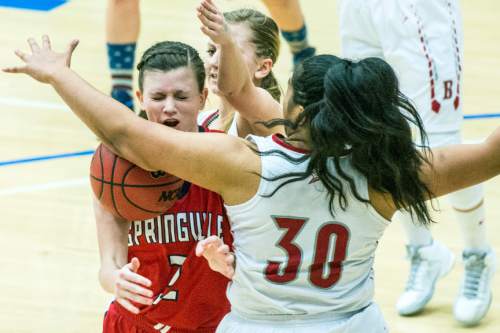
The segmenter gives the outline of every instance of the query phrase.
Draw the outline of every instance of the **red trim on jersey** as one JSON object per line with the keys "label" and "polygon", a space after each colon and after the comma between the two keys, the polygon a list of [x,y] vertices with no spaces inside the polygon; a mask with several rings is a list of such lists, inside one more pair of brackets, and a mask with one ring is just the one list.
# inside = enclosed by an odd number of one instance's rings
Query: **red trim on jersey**
{"label": "red trim on jersey", "polygon": [[219,110],[216,110],[205,119],[201,125],[203,127],[207,129],[209,128],[209,127],[212,123],[214,121],[219,117]]}
{"label": "red trim on jersey", "polygon": [[199,132],[204,133],[224,133],[225,135],[225,132],[217,129],[211,129],[202,125],[199,125]]}
{"label": "red trim on jersey", "polygon": [[284,141],[284,137],[282,135],[278,134],[273,134],[272,137],[273,141],[283,147],[298,153],[305,154],[310,154],[310,150],[306,149],[299,148],[292,145]]}

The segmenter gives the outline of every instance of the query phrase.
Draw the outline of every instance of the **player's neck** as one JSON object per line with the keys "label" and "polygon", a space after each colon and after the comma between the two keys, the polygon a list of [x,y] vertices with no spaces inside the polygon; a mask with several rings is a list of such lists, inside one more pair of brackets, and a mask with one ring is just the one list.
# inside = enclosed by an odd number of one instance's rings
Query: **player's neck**
{"label": "player's neck", "polygon": [[231,119],[233,115],[236,110],[225,98],[221,98],[220,100],[220,104],[218,108],[219,116],[219,118],[226,118],[231,117]]}
{"label": "player's neck", "polygon": [[311,146],[310,141],[311,143],[309,129],[302,127],[294,131],[287,131],[287,137],[286,141],[291,145],[297,148],[303,149],[306,150],[310,150]]}
{"label": "player's neck", "polygon": [[218,117],[215,123],[215,127],[220,130],[227,132],[234,118],[236,110],[229,102],[223,98],[221,98],[221,102],[218,109]]}

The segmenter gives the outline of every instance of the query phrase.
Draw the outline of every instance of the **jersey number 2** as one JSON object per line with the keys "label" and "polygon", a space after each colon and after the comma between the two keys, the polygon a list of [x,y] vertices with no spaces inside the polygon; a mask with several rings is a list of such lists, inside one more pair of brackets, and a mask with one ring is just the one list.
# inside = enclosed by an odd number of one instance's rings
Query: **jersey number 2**
{"label": "jersey number 2", "polygon": [[[177,267],[176,271],[168,283],[168,287],[172,287],[177,281],[179,279],[182,272],[182,266],[187,257],[182,255],[169,255],[168,260],[169,258],[169,265],[173,267]],[[170,290],[165,294],[160,293],[153,303],[154,304],[158,304],[161,300],[174,301],[178,301],[178,291],[174,289],[175,290]]]}
{"label": "jersey number 2", "polygon": [[[330,288],[340,279],[342,271],[342,263],[345,259],[349,236],[349,231],[345,226],[335,223],[327,223],[319,229],[316,236],[313,262],[309,269],[309,280],[315,286],[321,288]],[[281,248],[287,252],[288,260],[284,263],[276,261],[269,261],[265,271],[265,275],[268,280],[275,283],[288,283],[296,278],[302,259],[302,250],[294,241],[305,223],[307,219],[284,217],[274,217],[275,221],[280,228],[287,230],[277,244]],[[335,242],[334,246],[330,247],[331,237],[335,234]],[[325,264],[329,265],[329,271],[326,277],[324,273]],[[329,252],[330,248],[332,248],[331,260],[328,262]]]}

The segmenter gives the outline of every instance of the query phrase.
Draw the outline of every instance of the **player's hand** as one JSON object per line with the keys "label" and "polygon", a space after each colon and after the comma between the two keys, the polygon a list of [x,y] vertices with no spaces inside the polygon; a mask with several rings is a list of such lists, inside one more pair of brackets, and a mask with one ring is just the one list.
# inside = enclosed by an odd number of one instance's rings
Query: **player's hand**
{"label": "player's hand", "polygon": [[216,44],[223,45],[232,42],[232,38],[230,34],[222,12],[216,7],[212,0],[202,0],[200,4],[197,8],[197,16],[201,23],[201,31],[206,35]]}
{"label": "player's hand", "polygon": [[220,273],[230,279],[232,279],[234,275],[235,271],[235,256],[230,250],[228,245],[224,244],[220,238],[216,236],[211,236],[199,242],[198,241],[196,249],[196,254],[198,257],[203,256],[208,262],[210,268],[215,271]]}
{"label": "player's hand", "polygon": [[150,305],[153,303],[153,291],[144,287],[150,287],[152,283],[150,280],[136,273],[140,266],[140,261],[134,257],[130,262],[117,271],[115,283],[115,293],[116,301],[129,311],[135,314],[139,313],[139,308],[133,305],[132,301],[139,304]]}
{"label": "player's hand", "polygon": [[52,50],[49,37],[45,34],[42,38],[42,44],[41,46],[36,42],[34,38],[29,38],[28,43],[32,53],[26,53],[20,50],[16,50],[15,54],[24,62],[24,66],[16,66],[4,68],[2,70],[8,73],[24,73],[43,83],[50,83],[51,79],[59,70],[70,67],[72,53],[78,44],[78,40],[71,41],[65,52],[59,53]]}

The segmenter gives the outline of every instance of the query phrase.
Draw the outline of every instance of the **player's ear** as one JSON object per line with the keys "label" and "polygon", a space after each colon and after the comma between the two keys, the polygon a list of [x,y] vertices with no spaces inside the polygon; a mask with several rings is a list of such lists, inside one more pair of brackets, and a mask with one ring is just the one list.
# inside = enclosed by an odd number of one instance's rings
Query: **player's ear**
{"label": "player's ear", "polygon": [[268,58],[264,58],[266,59],[261,59],[259,62],[259,67],[255,73],[254,75],[257,80],[261,80],[265,78],[265,77],[269,75],[273,68],[273,63],[272,59]]}
{"label": "player's ear", "polygon": [[200,94],[200,110],[202,110],[206,107],[205,106],[207,100],[208,94],[208,89],[206,88],[204,88]]}
{"label": "player's ear", "polygon": [[140,90],[136,90],[136,93],[135,93],[138,100],[141,106],[141,109],[145,109],[143,107],[143,95],[141,91]]}

